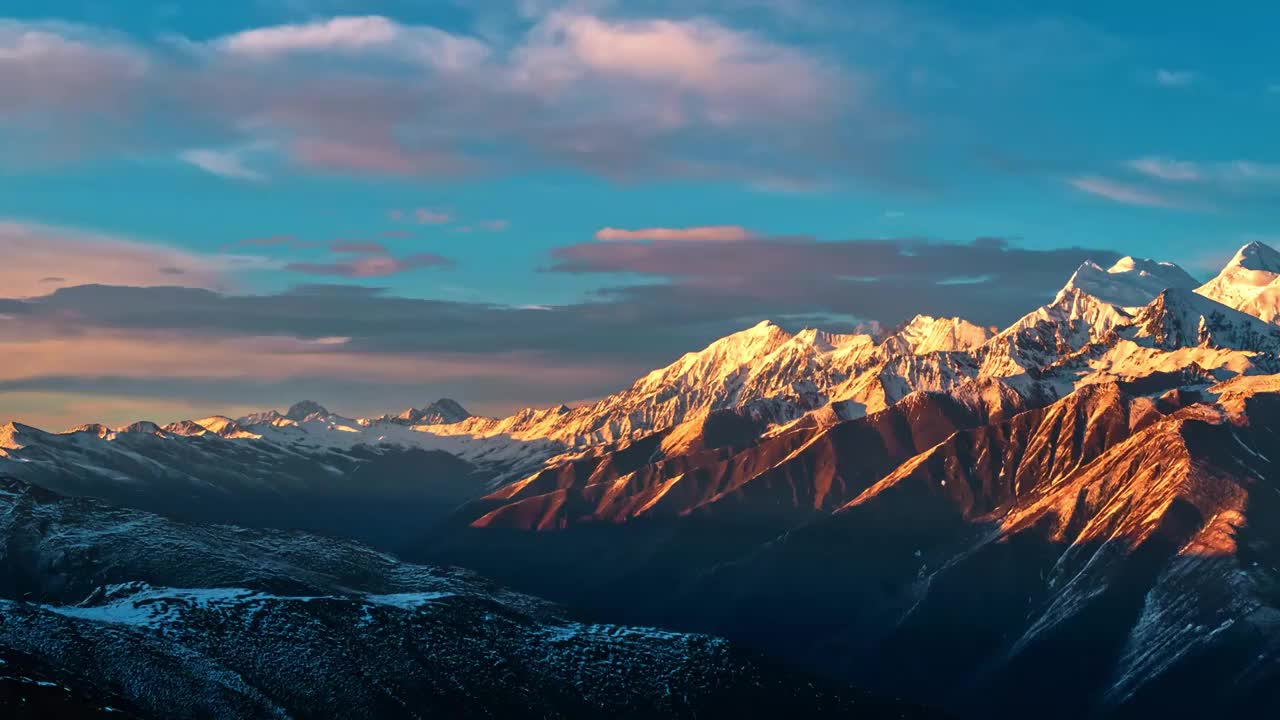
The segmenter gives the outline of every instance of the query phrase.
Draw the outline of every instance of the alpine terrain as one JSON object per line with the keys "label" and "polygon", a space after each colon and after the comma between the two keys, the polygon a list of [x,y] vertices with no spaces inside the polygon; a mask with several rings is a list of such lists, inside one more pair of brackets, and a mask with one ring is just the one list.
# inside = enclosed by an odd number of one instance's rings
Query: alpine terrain
{"label": "alpine terrain", "polygon": [[1253,242],[1206,284],[1170,263],[1135,258],[1063,269],[1061,289],[1007,327],[983,327],[959,318],[918,316],[895,328],[790,331],[766,319],[690,353],[597,401],[480,418],[450,399],[373,418],[347,418],[311,401],[253,415],[48,432],[14,422],[0,427],[0,574],[0,703],[18,696],[65,714],[115,710],[142,717],[306,716],[331,705],[352,716],[717,716],[773,710],[789,716],[910,717],[928,707],[955,717],[1271,717],[1280,706],[1280,252]]}

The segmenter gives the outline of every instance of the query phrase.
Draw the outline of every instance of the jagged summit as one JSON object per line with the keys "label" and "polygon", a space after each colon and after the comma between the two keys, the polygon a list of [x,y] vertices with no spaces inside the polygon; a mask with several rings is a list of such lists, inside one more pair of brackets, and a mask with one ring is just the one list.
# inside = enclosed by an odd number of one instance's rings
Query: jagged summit
{"label": "jagged summit", "polygon": [[325,407],[314,401],[308,400],[303,400],[292,405],[284,415],[286,418],[297,421],[305,420],[307,417],[318,414],[325,415],[330,413]]}
{"label": "jagged summit", "polygon": [[448,398],[442,398],[422,408],[408,408],[394,418],[383,418],[399,424],[414,425],[446,425],[461,422],[473,416],[460,403]]}
{"label": "jagged summit", "polygon": [[[331,415],[330,411],[322,405],[312,400],[303,400],[294,404],[283,414],[274,409],[250,414],[236,420],[224,419],[246,427],[267,426],[279,423],[292,424],[300,423],[314,416],[327,416]],[[216,416],[212,419],[218,419],[222,416]]]}
{"label": "jagged summit", "polygon": [[1156,346],[1169,350],[1202,346],[1247,351],[1273,353],[1280,352],[1280,327],[1229,307],[1191,291],[1183,289],[1168,289],[1136,315],[1130,331],[1136,338],[1149,338]]}
{"label": "jagged summit", "polygon": [[922,355],[934,352],[953,352],[974,350],[986,342],[994,334],[989,329],[981,327],[960,318],[938,318],[928,315],[918,314],[883,342],[885,351]]}

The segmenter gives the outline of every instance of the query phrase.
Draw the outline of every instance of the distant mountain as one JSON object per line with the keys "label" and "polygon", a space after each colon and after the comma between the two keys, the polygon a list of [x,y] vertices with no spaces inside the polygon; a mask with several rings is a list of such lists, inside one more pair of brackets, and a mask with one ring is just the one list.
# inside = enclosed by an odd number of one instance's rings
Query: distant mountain
{"label": "distant mountain", "polygon": [[226,527],[183,525],[149,514],[64,498],[16,480],[0,479],[0,706],[6,713],[43,706],[59,717],[121,716],[146,718],[297,717],[323,711],[351,718],[488,717],[703,717],[724,712],[795,712],[807,716],[894,718],[931,716],[904,704],[878,700],[841,685],[779,668],[714,637],[634,627],[585,623],[546,602],[507,591],[463,571],[409,565],[358,545],[295,533],[261,533]]}
{"label": "distant mountain", "polygon": [[454,400],[445,398],[436,401],[423,408],[409,408],[390,420],[394,422],[410,426],[423,425],[446,425],[459,423],[473,416]]}
{"label": "distant mountain", "polygon": [[[189,520],[304,529],[355,537],[384,547],[394,545],[488,489],[495,466],[461,459],[457,454],[369,438],[366,444],[324,445],[310,442],[301,427],[339,422],[315,414],[300,426],[292,420],[278,420],[286,426],[248,426],[221,416],[160,427],[144,422],[115,430],[91,425],[58,435],[15,423],[0,426],[0,472],[67,494],[89,496]],[[327,436],[337,441],[348,435],[329,430]],[[391,426],[402,433],[411,434],[409,429]]]}

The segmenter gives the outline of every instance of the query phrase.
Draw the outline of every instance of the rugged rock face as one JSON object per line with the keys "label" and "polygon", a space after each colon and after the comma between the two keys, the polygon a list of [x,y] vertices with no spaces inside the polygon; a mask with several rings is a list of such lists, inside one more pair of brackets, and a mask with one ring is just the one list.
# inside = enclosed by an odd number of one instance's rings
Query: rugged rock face
{"label": "rugged rock face", "polygon": [[650,436],[620,450],[554,467],[500,490],[477,503],[480,509],[499,502],[502,506],[473,520],[472,527],[502,527],[532,530],[596,523],[620,523],[641,518],[673,518],[724,513],[790,517],[836,509],[902,460],[949,437],[956,429],[977,423],[983,412],[944,394],[918,393],[882,412],[835,426],[801,426],[758,440],[745,423],[735,442],[714,442],[717,425],[730,425],[738,415],[726,411],[716,414],[696,428],[701,431],[701,443],[676,442],[684,428]]}
{"label": "rugged rock face", "polygon": [[703,717],[724,712],[796,712],[807,716],[930,717],[901,703],[877,700],[847,687],[782,669],[709,636],[577,621],[555,606],[498,588],[468,573],[405,564],[361,546],[302,534],[262,533],[227,527],[185,525],[136,511],[116,510],[91,501],[69,500],[15,480],[0,480],[0,589],[0,708],[54,712],[60,717],[306,717],[317,712],[370,718],[465,717]]}
{"label": "rugged rock face", "polygon": [[1248,351],[1272,353],[1280,352],[1280,327],[1228,307],[1186,290],[1166,290],[1136,316],[1129,332],[1133,337],[1151,342],[1157,347],[1170,350],[1203,346]]}
{"label": "rugged rock face", "polygon": [[[1085,386],[1057,402],[993,420],[945,395],[916,395],[883,413],[825,428],[800,427],[745,447],[663,454],[659,437],[631,454],[585,459],[510,486],[463,513],[473,526],[435,549],[521,584],[608,613],[725,635],[829,672],[967,714],[1018,717],[1142,716],[1155,710],[1254,713],[1280,700],[1274,688],[1280,672],[1280,468],[1268,457],[1280,434],[1280,378],[1256,375],[1193,391],[1178,374]],[[1042,698],[1069,692],[1046,709]]]}

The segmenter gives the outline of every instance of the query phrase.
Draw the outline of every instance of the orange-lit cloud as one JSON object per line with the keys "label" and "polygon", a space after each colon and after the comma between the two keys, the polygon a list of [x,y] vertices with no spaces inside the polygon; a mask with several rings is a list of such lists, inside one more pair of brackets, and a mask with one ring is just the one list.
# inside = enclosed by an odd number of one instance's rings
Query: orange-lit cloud
{"label": "orange-lit cloud", "polygon": [[433,394],[462,392],[471,407],[509,413],[524,402],[510,397],[510,389],[526,386],[531,375],[536,375],[546,397],[537,400],[546,404],[586,387],[609,388],[622,384],[640,368],[565,362],[526,352],[471,354],[369,353],[347,349],[347,338],[306,339],[270,336],[207,337],[164,331],[81,331],[68,335],[49,334],[35,338],[5,334],[6,319],[0,323],[0,422],[15,420],[57,431],[89,421],[120,424],[146,418],[160,423],[218,413],[237,415],[302,398],[280,395],[296,387],[344,410],[374,414],[398,408],[406,392],[421,392],[425,402]]}
{"label": "orange-lit cloud", "polygon": [[139,286],[163,286],[178,285],[203,288],[229,288],[232,284],[231,273],[237,270],[266,267],[269,263],[261,258],[229,255],[200,255],[161,245],[147,244],[112,236],[22,222],[0,220],[0,284],[6,297],[30,297],[48,294],[57,288],[88,284],[109,284]]}

